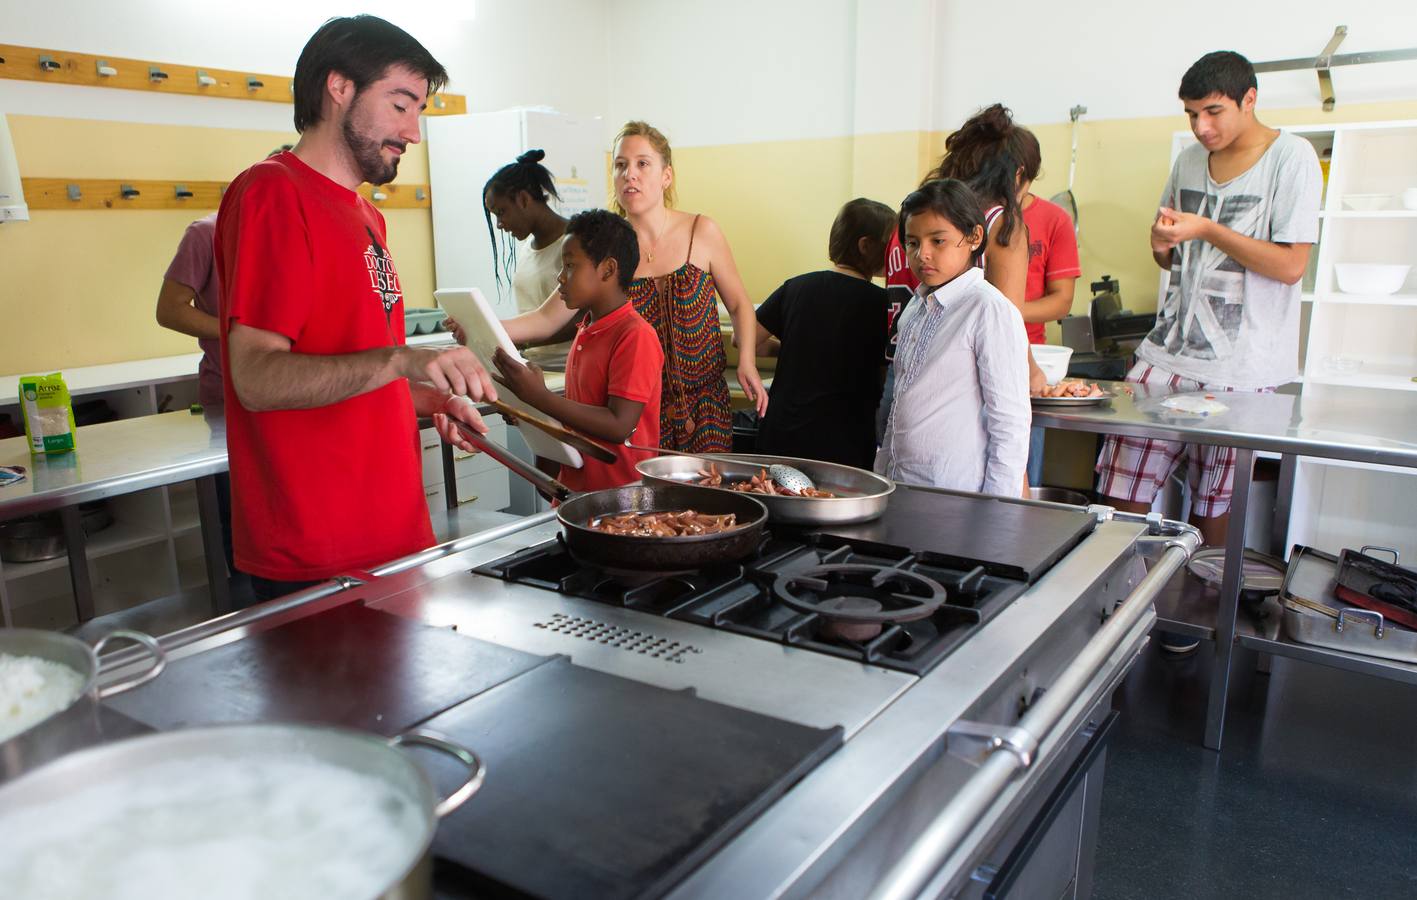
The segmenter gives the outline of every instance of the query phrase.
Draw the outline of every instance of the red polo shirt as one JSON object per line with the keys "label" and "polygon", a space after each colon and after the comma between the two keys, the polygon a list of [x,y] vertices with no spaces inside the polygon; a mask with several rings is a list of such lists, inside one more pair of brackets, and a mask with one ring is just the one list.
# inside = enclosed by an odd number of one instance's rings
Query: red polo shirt
{"label": "red polo shirt", "polygon": [[[568,356],[566,372],[566,395],[568,399],[593,406],[608,406],[611,395],[645,404],[631,439],[635,444],[658,447],[663,354],[656,331],[635,311],[633,303],[627,302],[607,315],[592,322],[588,316],[578,327],[576,337]],[[562,465],[560,480],[574,491],[588,491],[622,486],[641,480],[635,467],[638,462],[656,455],[619,446],[617,463],[607,464],[586,458],[580,470]]]}

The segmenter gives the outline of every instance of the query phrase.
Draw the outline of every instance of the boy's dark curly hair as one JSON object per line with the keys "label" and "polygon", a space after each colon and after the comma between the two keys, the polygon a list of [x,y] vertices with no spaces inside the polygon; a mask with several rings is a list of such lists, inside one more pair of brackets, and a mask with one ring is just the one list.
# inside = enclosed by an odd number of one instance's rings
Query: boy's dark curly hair
{"label": "boy's dark curly hair", "polygon": [[566,232],[568,237],[575,237],[588,257],[597,265],[609,257],[617,262],[619,284],[622,290],[628,289],[639,263],[638,240],[633,228],[625,219],[607,210],[593,209],[576,214],[569,221]]}

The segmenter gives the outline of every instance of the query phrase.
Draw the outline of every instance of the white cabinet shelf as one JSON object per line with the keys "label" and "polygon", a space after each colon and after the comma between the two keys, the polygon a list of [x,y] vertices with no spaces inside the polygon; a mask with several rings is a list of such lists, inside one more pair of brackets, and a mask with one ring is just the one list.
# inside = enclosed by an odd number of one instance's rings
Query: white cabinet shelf
{"label": "white cabinet shelf", "polygon": [[1320,211],[1320,218],[1347,219],[1408,219],[1417,218],[1417,210],[1396,209],[1376,210],[1355,210],[1333,209]]}
{"label": "white cabinet shelf", "polygon": [[[1348,294],[1336,292],[1325,292],[1318,297],[1326,304],[1344,304],[1407,307],[1417,307],[1417,294],[1404,293],[1385,295],[1374,295]],[[1311,295],[1305,295],[1306,302],[1315,298]]]}

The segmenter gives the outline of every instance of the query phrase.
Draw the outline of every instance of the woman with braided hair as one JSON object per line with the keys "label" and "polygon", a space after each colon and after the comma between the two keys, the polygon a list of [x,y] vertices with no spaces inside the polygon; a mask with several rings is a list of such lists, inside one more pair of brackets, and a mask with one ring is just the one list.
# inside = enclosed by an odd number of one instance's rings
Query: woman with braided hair
{"label": "woman with braided hair", "polygon": [[[504,278],[510,277],[518,313],[528,312],[537,308],[557,289],[557,277],[562,265],[561,254],[568,220],[549,205],[552,199],[560,200],[552,174],[541,162],[546,156],[542,149],[531,149],[500,169],[487,181],[483,192],[484,212],[494,253],[494,271],[500,291]],[[511,237],[514,241],[499,240],[498,231]]]}

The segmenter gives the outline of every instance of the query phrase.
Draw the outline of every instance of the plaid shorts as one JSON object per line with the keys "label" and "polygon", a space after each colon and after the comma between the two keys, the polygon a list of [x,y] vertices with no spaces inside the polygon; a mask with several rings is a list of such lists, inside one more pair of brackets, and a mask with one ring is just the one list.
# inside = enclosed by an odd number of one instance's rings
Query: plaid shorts
{"label": "plaid shorts", "polygon": [[[1102,496],[1149,504],[1184,455],[1188,463],[1187,477],[1192,499],[1192,515],[1209,518],[1225,515],[1230,509],[1236,450],[1229,447],[1189,444],[1153,439],[1108,435],[1105,440],[1095,469],[1099,474],[1097,490]],[[1137,362],[1127,374],[1126,381],[1145,384],[1164,384],[1179,391],[1230,392],[1235,388],[1204,384],[1159,370],[1144,362]],[[1274,387],[1260,389],[1264,393],[1274,392]]]}

